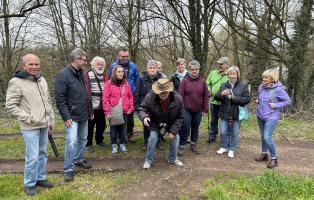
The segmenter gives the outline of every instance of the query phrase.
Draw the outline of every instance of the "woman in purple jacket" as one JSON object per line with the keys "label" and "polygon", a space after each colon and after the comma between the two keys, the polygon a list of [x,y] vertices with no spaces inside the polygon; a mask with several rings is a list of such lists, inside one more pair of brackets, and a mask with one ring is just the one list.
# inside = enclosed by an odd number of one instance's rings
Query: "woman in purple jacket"
{"label": "woman in purple jacket", "polygon": [[182,97],[184,103],[185,113],[185,120],[183,125],[179,133],[180,135],[180,146],[179,150],[178,155],[182,155],[186,145],[190,130],[191,130],[191,151],[196,154],[199,154],[197,147],[197,143],[200,123],[202,118],[203,114],[208,112],[208,89],[206,83],[203,78],[199,75],[200,65],[198,61],[194,60],[188,63],[188,73],[186,77],[181,81],[179,88],[179,92]]}
{"label": "woman in purple jacket", "polygon": [[[291,100],[280,81],[278,81],[279,75],[277,70],[270,69],[263,72],[262,77],[263,81],[258,90],[259,94],[257,102],[257,109],[256,113],[259,127],[261,135],[262,147],[262,154],[258,156],[255,160],[256,162],[268,161],[267,166],[268,168],[272,168],[276,167],[278,163],[277,158],[276,147],[272,137],[275,129],[280,118],[280,113],[279,109],[287,106],[291,104]],[[270,153],[270,159],[269,161],[268,150]]]}

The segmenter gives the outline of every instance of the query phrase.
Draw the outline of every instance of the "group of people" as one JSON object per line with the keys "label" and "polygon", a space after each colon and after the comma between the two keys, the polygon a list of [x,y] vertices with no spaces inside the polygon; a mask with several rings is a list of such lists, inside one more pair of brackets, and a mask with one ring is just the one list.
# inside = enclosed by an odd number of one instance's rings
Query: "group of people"
{"label": "group of people", "polygon": [[[143,124],[144,143],[142,148],[146,153],[143,169],[150,169],[154,163],[155,148],[162,148],[161,143],[166,137],[170,139],[168,162],[179,167],[185,166],[176,156],[183,156],[190,142],[190,150],[196,154],[200,153],[197,147],[200,123],[204,114],[210,111],[211,116],[210,129],[208,133],[208,143],[214,143],[220,131],[220,147],[216,154],[222,154],[228,152],[228,157],[233,158],[239,141],[241,121],[240,114],[240,107],[245,107],[250,101],[250,93],[247,85],[240,80],[240,71],[238,67],[234,66],[229,67],[229,58],[223,57],[217,61],[218,68],[210,72],[206,80],[200,76],[200,63],[194,59],[188,63],[182,57],[176,61],[177,70],[169,79],[162,71],[162,64],[155,60],[149,60],[143,73],[139,73],[137,65],[129,59],[129,52],[124,49],[120,50],[118,58],[110,67],[106,74],[106,62],[104,58],[97,56],[92,59],[90,69],[86,70],[87,61],[86,54],[83,50],[77,48],[70,53],[70,62],[57,75],[55,81],[55,99],[57,108],[65,124],[66,136],[64,155],[65,182],[74,181],[74,166],[86,169],[91,168],[91,164],[84,159],[84,150],[93,152],[93,133],[96,126],[95,137],[96,145],[104,146],[104,131],[106,127],[106,117],[109,122],[112,153],[127,152],[126,141],[133,141],[134,113],[139,117]],[[52,106],[47,82],[40,72],[40,61],[37,55],[27,53],[22,60],[22,69],[16,72],[9,82],[6,97],[6,110],[19,121],[26,149],[25,154],[24,189],[29,196],[37,194],[36,185],[51,189],[54,185],[46,179],[46,173],[48,132],[52,132],[55,117]],[[268,161],[267,167],[272,168],[278,166],[276,147],[272,137],[280,116],[279,109],[288,105],[292,102],[278,78],[278,71],[270,69],[265,71],[262,75],[262,83],[259,87],[256,113],[261,134],[262,148],[261,154],[254,160],[259,162]]]}

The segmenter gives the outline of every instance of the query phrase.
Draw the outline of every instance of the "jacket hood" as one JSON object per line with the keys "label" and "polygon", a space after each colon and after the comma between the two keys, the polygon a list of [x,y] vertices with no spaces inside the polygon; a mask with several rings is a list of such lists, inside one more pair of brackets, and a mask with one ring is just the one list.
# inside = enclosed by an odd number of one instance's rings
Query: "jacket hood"
{"label": "jacket hood", "polygon": [[41,77],[41,74],[39,74],[36,76],[34,76],[28,73],[27,71],[23,70],[19,70],[15,72],[14,77],[20,78],[33,80],[35,82],[39,81]]}
{"label": "jacket hood", "polygon": [[275,82],[271,84],[268,86],[262,85],[262,87],[267,88],[273,89],[276,88],[284,87],[282,83],[280,81],[276,81],[278,82]]}

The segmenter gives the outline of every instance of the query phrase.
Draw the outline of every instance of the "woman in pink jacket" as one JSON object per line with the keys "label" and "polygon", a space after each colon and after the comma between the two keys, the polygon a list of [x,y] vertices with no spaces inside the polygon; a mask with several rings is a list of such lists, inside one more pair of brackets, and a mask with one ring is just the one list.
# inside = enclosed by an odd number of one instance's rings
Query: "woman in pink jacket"
{"label": "woman in pink jacket", "polygon": [[134,109],[133,102],[133,96],[131,88],[127,80],[127,76],[124,69],[121,65],[117,65],[112,71],[112,75],[110,81],[107,81],[104,88],[103,97],[103,107],[105,115],[109,120],[113,117],[110,108],[117,106],[122,97],[122,108],[123,112],[124,124],[118,125],[114,125],[110,124],[110,135],[112,146],[112,154],[116,154],[118,152],[117,137],[119,136],[119,144],[121,152],[127,152],[125,144],[125,131],[127,119],[127,114],[132,113]]}

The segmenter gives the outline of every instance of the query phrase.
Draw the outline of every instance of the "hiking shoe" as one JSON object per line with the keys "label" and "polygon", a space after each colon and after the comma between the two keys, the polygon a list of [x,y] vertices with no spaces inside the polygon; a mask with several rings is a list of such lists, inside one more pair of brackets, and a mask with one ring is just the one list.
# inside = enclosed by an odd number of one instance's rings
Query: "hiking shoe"
{"label": "hiking shoe", "polygon": [[225,148],[220,148],[216,153],[220,155],[227,152],[229,151]]}
{"label": "hiking shoe", "polygon": [[151,168],[151,164],[147,162],[145,162],[143,166],[143,169],[150,169]]}
{"label": "hiking shoe", "polygon": [[268,154],[260,154],[259,156],[255,158],[255,161],[259,162],[268,161],[269,159],[269,158]]}
{"label": "hiking shoe", "polygon": [[199,152],[196,144],[191,144],[191,151],[195,154],[200,154],[200,152]]}
{"label": "hiking shoe", "polygon": [[177,152],[178,157],[179,156],[183,156],[184,152],[185,149],[183,148],[179,148]]}
{"label": "hiking shoe", "polygon": [[269,161],[267,165],[267,168],[272,169],[276,167],[277,167],[278,163],[277,159],[273,159],[269,160]]}
{"label": "hiking shoe", "polygon": [[160,150],[164,150],[164,148],[159,142],[157,145],[157,149]]}
{"label": "hiking shoe", "polygon": [[207,142],[209,144],[213,143],[217,140],[215,139],[208,139]]}
{"label": "hiking shoe", "polygon": [[31,186],[33,187],[24,187],[24,191],[28,194],[26,195],[33,196],[36,194],[37,194],[37,190],[36,190],[35,186]]}
{"label": "hiking shoe", "polygon": [[91,166],[87,161],[83,160],[83,161],[79,163],[75,163],[75,167],[76,166],[83,169],[90,169],[91,167]]}
{"label": "hiking shoe", "polygon": [[142,151],[146,151],[147,149],[147,144],[144,144],[142,148]]}
{"label": "hiking shoe", "polygon": [[105,147],[107,146],[103,143],[98,143],[97,145],[101,147]]}
{"label": "hiking shoe", "polygon": [[41,181],[37,181],[36,185],[39,186],[46,188],[53,188],[54,186],[52,183],[47,180],[43,180]]}
{"label": "hiking shoe", "polygon": [[184,165],[182,162],[177,159],[174,161],[168,161],[169,164],[174,165],[178,167],[183,167]]}
{"label": "hiking shoe", "polygon": [[127,150],[125,144],[120,144],[120,150],[125,153],[127,152]]}
{"label": "hiking shoe", "polygon": [[230,158],[234,158],[234,151],[233,150],[229,150],[228,153],[228,157]]}
{"label": "hiking shoe", "polygon": [[69,182],[73,181],[74,177],[74,172],[72,171],[68,172],[66,172],[65,175],[65,182]]}
{"label": "hiking shoe", "polygon": [[117,144],[112,144],[112,154],[117,154],[118,153],[118,149]]}
{"label": "hiking shoe", "polygon": [[86,149],[86,151],[91,152],[95,151],[94,150],[93,146],[87,146]]}

